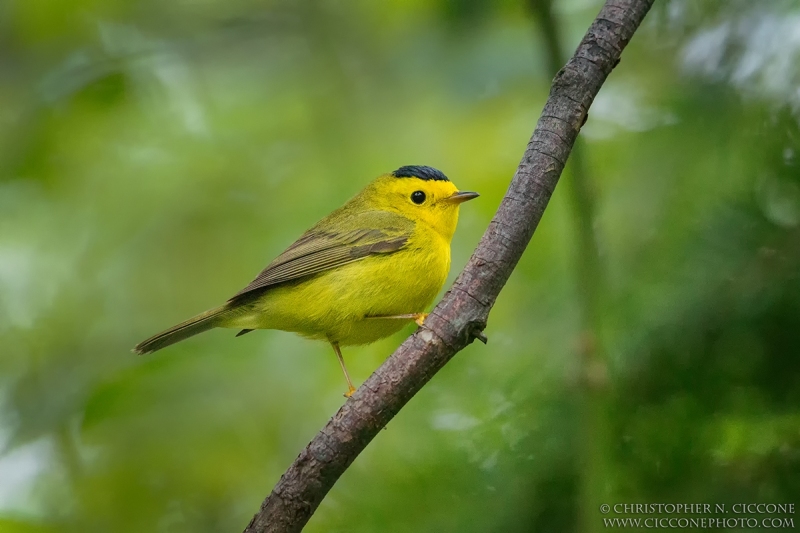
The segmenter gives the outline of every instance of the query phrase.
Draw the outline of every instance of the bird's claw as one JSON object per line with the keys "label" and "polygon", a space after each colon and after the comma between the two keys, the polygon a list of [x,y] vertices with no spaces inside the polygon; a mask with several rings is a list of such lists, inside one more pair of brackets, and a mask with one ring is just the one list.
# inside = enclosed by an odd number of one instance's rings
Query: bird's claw
{"label": "bird's claw", "polygon": [[429,315],[429,313],[412,313],[410,314],[391,315],[375,316],[366,316],[365,319],[400,319],[405,320],[412,319],[419,327],[423,326],[425,320]]}

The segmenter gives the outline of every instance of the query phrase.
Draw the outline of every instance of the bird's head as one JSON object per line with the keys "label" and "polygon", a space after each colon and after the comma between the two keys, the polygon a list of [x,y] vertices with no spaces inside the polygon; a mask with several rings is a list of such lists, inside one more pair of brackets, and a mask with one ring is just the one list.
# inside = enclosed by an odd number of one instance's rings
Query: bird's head
{"label": "bird's head", "polygon": [[449,241],[454,234],[458,219],[459,204],[477,197],[478,193],[458,190],[441,171],[427,166],[404,166],[391,173],[379,177],[370,186],[370,200],[375,208],[395,211],[416,222],[428,224]]}

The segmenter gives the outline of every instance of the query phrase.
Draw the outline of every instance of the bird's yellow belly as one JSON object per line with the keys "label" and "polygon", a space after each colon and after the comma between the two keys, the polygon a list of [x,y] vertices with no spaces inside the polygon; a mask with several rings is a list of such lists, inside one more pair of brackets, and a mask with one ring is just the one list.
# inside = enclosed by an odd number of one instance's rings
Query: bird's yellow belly
{"label": "bird's yellow belly", "polygon": [[450,262],[449,245],[445,245],[434,253],[414,248],[406,249],[390,254],[372,256],[304,280],[277,286],[266,291],[253,305],[251,312],[238,318],[231,327],[262,329],[277,329],[296,332],[307,337],[333,341],[345,345],[367,344],[397,332],[409,323],[411,319],[377,319],[372,317],[412,314],[425,312],[436,296],[446,280]]}

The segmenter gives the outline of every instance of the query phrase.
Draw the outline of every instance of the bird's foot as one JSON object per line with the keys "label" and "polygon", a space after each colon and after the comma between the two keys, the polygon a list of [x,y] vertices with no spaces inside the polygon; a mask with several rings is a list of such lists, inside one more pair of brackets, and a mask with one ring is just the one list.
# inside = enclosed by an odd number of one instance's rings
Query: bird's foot
{"label": "bird's foot", "polygon": [[390,319],[413,320],[418,326],[422,326],[425,320],[429,315],[429,313],[413,313],[409,314],[392,315],[378,316],[369,316],[365,318],[372,319]]}
{"label": "bird's foot", "polygon": [[343,394],[344,397],[347,398],[351,397],[352,395],[356,390],[356,388],[351,385],[348,386],[348,391]]}

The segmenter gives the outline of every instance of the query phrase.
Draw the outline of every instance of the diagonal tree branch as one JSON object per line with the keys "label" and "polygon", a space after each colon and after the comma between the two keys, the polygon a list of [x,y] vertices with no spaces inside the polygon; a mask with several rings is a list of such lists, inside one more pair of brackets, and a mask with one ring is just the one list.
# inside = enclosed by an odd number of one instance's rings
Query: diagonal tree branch
{"label": "diagonal tree branch", "polygon": [[[605,289],[605,282],[595,223],[596,202],[592,178],[585,163],[585,145],[579,136],[573,146],[568,164],[568,193],[571,197],[575,222],[578,302],[580,309],[580,339],[576,355],[581,366],[581,386],[577,395],[581,405],[580,488],[578,500],[580,509],[579,530],[585,533],[598,532],[603,526],[597,519],[597,510],[603,501],[610,499],[606,489],[608,476],[605,453],[609,448],[608,424],[606,419],[609,402],[605,378],[607,374],[607,360],[601,336],[602,300]],[[547,67],[551,73],[557,72],[566,58],[561,45],[562,41],[558,21],[553,9],[553,0],[529,0],[531,9],[541,29],[547,57]]]}
{"label": "diagonal tree branch", "polygon": [[607,0],[570,60],[556,75],[546,104],[509,188],[496,214],[467,265],[447,294],[426,320],[425,325],[404,342],[340,409],[299,455],[274,488],[246,529],[245,533],[300,532],[331,487],[373,438],[416,393],[459,351],[476,338],[481,338],[490,310],[533,235],[556,185],[591,104],[609,74],[619,61],[622,52],[655,0]]}

